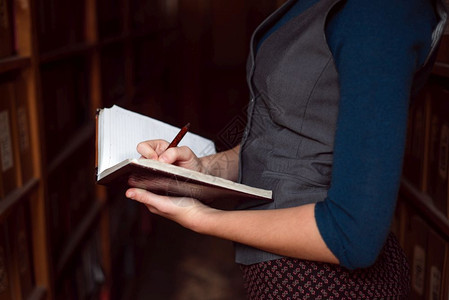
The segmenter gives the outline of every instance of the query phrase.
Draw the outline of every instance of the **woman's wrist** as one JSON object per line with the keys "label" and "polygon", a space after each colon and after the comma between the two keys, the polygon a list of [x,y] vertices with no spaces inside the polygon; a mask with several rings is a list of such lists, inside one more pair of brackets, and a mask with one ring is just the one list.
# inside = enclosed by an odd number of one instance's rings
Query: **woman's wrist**
{"label": "woman's wrist", "polygon": [[211,175],[216,176],[235,181],[238,175],[239,145],[237,147],[221,152],[208,156],[200,158],[200,172]]}
{"label": "woman's wrist", "polygon": [[200,234],[211,235],[212,231],[211,228],[213,228],[219,214],[223,213],[224,211],[219,210],[206,205],[204,205],[196,212],[196,216],[190,219],[190,223],[187,227],[191,230]]}

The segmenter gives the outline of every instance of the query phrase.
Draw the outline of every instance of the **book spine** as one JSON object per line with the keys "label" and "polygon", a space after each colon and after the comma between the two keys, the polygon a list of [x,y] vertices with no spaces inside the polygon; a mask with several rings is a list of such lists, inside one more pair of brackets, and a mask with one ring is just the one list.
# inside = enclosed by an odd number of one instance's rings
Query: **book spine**
{"label": "book spine", "polygon": [[435,205],[443,214],[446,214],[449,197],[448,195],[449,169],[449,116],[447,113],[449,110],[449,91],[439,85],[433,85],[431,117],[430,144],[430,149],[428,158],[429,164],[429,175],[427,178],[428,193],[432,198]]}
{"label": "book spine", "polygon": [[66,165],[62,165],[49,175],[48,180],[48,198],[50,217],[49,223],[50,235],[50,251],[54,261],[57,262],[60,258],[68,239],[70,236],[70,230],[71,220],[69,212],[69,207],[68,180],[66,172]]}
{"label": "book spine", "polygon": [[28,97],[27,92],[24,82],[20,77],[17,82],[16,88],[15,107],[15,114],[17,129],[17,134],[19,153],[19,157],[21,172],[21,176],[22,184],[26,183],[29,180],[33,177],[34,173],[30,135],[29,110],[27,101]]}
{"label": "book spine", "polygon": [[444,294],[442,298],[443,299],[449,299],[449,242],[446,242],[446,251],[443,275],[443,281],[442,286],[444,290]]}
{"label": "book spine", "polygon": [[87,69],[86,58],[82,56],[76,56],[66,60],[50,63],[43,65],[41,80],[42,84],[44,123],[45,121],[45,135],[46,153],[47,161],[50,162],[69,144],[75,134],[93,118],[89,115],[90,109],[89,105],[88,82],[86,75],[88,73]]}
{"label": "book spine", "polygon": [[13,298],[12,278],[11,274],[12,270],[12,261],[10,255],[9,243],[7,241],[7,235],[5,225],[3,222],[0,226],[0,300],[9,300]]}
{"label": "book spine", "polygon": [[95,126],[96,124],[95,133],[95,168],[94,170],[95,174],[95,178],[97,178],[98,172],[98,164],[99,156],[98,158],[99,142],[99,126],[101,109],[97,109],[96,111],[95,120]]}
{"label": "book spine", "polygon": [[12,118],[12,104],[14,96],[13,93],[13,86],[11,82],[0,83],[0,94],[3,98],[0,104],[0,162],[1,160],[0,169],[2,174],[4,194],[6,195],[16,188],[18,186],[17,177],[17,160],[14,147],[13,149]]}
{"label": "book spine", "polygon": [[8,0],[0,0],[0,39],[1,43],[0,44],[0,58],[6,57],[12,55],[14,52],[13,30],[12,5],[12,1]]}
{"label": "book spine", "polygon": [[424,220],[414,211],[410,210],[407,215],[406,236],[406,241],[405,248],[410,265],[411,269],[411,290],[410,299],[424,299],[426,292],[426,268],[428,257],[427,252],[426,254],[427,247],[428,227]]}
{"label": "book spine", "polygon": [[427,249],[427,255],[428,259],[426,273],[426,287],[427,293],[426,299],[441,299],[444,291],[443,280],[444,264],[445,260],[446,244],[444,239],[438,234],[434,230],[429,230]]}
{"label": "book spine", "polygon": [[103,96],[103,106],[108,107],[118,103],[123,102],[126,93],[125,82],[126,82],[125,78],[126,70],[124,56],[125,58],[125,48],[121,45],[110,45],[102,49],[101,58],[101,72],[102,76],[101,93]]}
{"label": "book spine", "polygon": [[412,183],[421,190],[426,190],[426,168],[427,170],[426,159],[427,145],[426,141],[430,124],[429,116],[430,112],[430,95],[429,86],[426,86],[423,90],[411,103],[407,129],[407,136],[404,159],[403,175]]}
{"label": "book spine", "polygon": [[31,295],[34,285],[32,258],[31,254],[32,252],[30,238],[30,228],[27,220],[29,220],[27,211],[28,207],[28,198],[23,204],[19,205],[15,210],[8,218],[8,238],[11,249],[14,273],[21,299],[26,299]]}
{"label": "book spine", "polygon": [[[69,195],[69,214],[71,222],[71,230],[77,227],[82,221],[92,206],[92,199],[94,199],[95,180],[92,171],[94,168],[94,161],[92,155],[93,143],[93,139],[91,139],[86,143],[68,160],[66,169],[70,170],[74,170],[67,175]],[[86,176],[92,173],[92,177]]]}

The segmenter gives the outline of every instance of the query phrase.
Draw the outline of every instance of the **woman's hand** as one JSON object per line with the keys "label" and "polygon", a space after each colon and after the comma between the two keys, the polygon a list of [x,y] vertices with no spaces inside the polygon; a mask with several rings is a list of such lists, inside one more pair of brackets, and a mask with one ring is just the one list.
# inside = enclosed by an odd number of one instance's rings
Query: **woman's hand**
{"label": "woman's hand", "polygon": [[216,210],[203,204],[199,201],[193,198],[185,197],[174,197],[158,195],[139,188],[131,188],[126,191],[126,197],[135,200],[144,204],[149,210],[151,212],[176,222],[183,226],[197,232],[201,226],[200,222],[204,219],[205,214],[212,213]]}
{"label": "woman's hand", "polygon": [[196,232],[244,244],[270,252],[286,256],[332,263],[340,263],[329,249],[320,235],[314,216],[314,210],[315,204],[308,204],[296,207],[272,210],[244,210],[228,211],[218,210],[205,205],[195,199],[187,197],[176,197],[162,196],[137,188],[129,188],[126,193],[127,197],[145,204],[152,213],[160,215]]}
{"label": "woman's hand", "polygon": [[137,145],[137,151],[145,158],[156,160],[167,163],[172,164],[189,169],[200,172],[205,172],[205,169],[200,159],[195,155],[191,149],[185,146],[178,147],[174,147],[167,149],[169,143],[164,140],[151,140],[142,142]]}

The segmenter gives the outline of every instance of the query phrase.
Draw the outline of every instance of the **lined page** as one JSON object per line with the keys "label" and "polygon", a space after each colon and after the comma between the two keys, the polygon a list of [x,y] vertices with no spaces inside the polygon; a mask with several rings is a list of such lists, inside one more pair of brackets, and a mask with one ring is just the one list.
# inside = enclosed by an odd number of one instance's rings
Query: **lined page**
{"label": "lined page", "polygon": [[[139,158],[140,154],[135,150],[138,143],[146,140],[157,139],[163,139],[169,142],[176,136],[180,128],[171,125],[149,117],[122,108],[115,105],[113,107],[104,109],[100,112],[99,127],[99,139],[102,139],[102,144],[99,140],[99,148],[98,173],[126,159],[133,158]],[[195,134],[188,132],[180,142],[179,146],[185,145],[190,147],[195,154],[199,157],[215,153],[215,146],[212,141]]]}

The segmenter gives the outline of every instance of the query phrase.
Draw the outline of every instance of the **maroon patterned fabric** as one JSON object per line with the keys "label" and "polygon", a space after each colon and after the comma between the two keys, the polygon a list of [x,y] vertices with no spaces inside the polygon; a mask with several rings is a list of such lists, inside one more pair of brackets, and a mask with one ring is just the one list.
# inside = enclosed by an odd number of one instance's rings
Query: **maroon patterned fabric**
{"label": "maroon patterned fabric", "polygon": [[284,258],[241,267],[247,292],[248,299],[260,300],[267,299],[408,299],[410,284],[410,274],[407,260],[395,237],[391,233],[384,247],[375,264],[368,268],[351,271],[338,265],[288,258]]}

